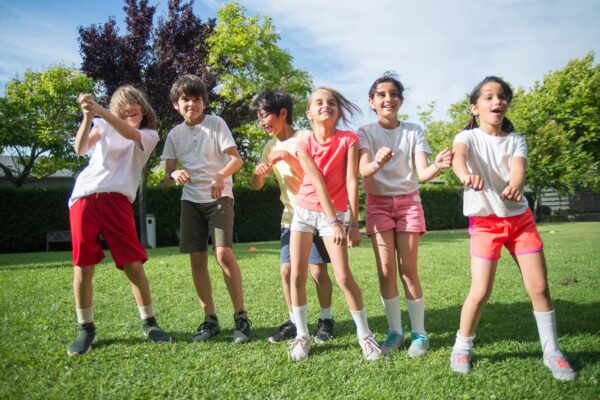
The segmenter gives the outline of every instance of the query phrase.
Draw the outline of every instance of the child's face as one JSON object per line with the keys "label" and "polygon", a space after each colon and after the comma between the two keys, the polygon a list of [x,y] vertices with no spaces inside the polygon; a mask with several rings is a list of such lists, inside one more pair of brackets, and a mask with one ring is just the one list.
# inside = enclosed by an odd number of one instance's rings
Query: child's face
{"label": "child's face", "polygon": [[394,83],[390,82],[383,82],[378,84],[373,95],[373,98],[369,98],[369,104],[376,112],[379,117],[386,118],[397,118],[398,111],[402,103],[402,99],[400,93]]}
{"label": "child's face", "polygon": [[480,125],[501,126],[504,116],[508,110],[509,102],[507,97],[501,85],[496,82],[488,82],[481,87],[480,93],[476,103],[470,106],[471,112],[475,115],[479,117]]}
{"label": "child's face", "polygon": [[332,121],[336,124],[340,117],[340,109],[337,101],[333,94],[326,90],[319,90],[313,93],[309,107],[307,111],[307,118],[313,123]]}
{"label": "child's face", "polygon": [[185,121],[189,125],[195,125],[201,122],[205,106],[204,102],[202,97],[188,96],[190,95],[182,94],[176,103],[173,103],[174,108],[181,114]]}
{"label": "child's face", "polygon": [[137,105],[128,105],[122,108],[119,113],[121,118],[131,126],[137,129],[139,129],[144,116],[141,109],[141,106],[136,104]]}
{"label": "child's face", "polygon": [[256,124],[271,137],[275,136],[279,136],[280,133],[284,132],[287,124],[286,120],[287,116],[287,109],[283,108],[280,111],[279,115],[265,110],[261,110],[257,112]]}

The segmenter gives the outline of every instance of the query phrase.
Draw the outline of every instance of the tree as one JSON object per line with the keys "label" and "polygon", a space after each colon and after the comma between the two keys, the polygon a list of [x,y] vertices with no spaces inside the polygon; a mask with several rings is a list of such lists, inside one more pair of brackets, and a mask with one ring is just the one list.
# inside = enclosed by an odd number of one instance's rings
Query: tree
{"label": "tree", "polygon": [[56,65],[43,72],[26,71],[22,80],[14,78],[5,85],[5,96],[0,99],[0,153],[11,156],[13,163],[0,163],[0,167],[8,179],[15,185],[19,187],[32,178],[39,180],[52,174],[61,169],[79,170],[83,164],[73,151],[73,135],[77,131],[80,109],[76,100],[79,93],[94,91],[94,82],[77,70],[60,65]]}

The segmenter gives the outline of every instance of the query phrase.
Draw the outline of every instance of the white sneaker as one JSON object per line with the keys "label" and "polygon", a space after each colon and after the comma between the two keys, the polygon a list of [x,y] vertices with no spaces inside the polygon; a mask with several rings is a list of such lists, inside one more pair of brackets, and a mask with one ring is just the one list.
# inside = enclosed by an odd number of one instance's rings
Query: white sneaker
{"label": "white sneaker", "polygon": [[292,361],[297,361],[304,360],[308,358],[311,346],[310,341],[310,337],[306,336],[301,337],[297,337],[290,341],[289,350],[289,354]]}
{"label": "white sneaker", "polygon": [[382,356],[382,352],[378,344],[371,333],[369,335],[361,339],[359,339],[359,343],[361,347],[363,354],[364,358],[369,361],[376,360]]}

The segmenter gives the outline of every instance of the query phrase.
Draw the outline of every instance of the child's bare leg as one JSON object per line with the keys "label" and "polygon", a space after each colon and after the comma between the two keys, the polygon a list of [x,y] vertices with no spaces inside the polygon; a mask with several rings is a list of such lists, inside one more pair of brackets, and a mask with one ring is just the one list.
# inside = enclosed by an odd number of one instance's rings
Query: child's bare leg
{"label": "child's bare leg", "polygon": [[318,298],[321,309],[326,309],[331,307],[332,299],[332,283],[328,273],[327,266],[326,262],[321,264],[310,264],[310,270],[311,276],[315,284]]}
{"label": "child's bare leg", "polygon": [[140,307],[146,306],[152,304],[151,291],[150,293],[149,283],[145,274],[142,262],[137,261],[123,266],[123,271],[131,283],[131,287],[136,303]]}
{"label": "child's bare leg", "polygon": [[69,347],[66,353],[70,356],[84,354],[91,350],[91,346],[96,343],[96,334],[95,327],[93,323],[93,288],[92,281],[95,270],[95,265],[82,267],[78,266],[74,266],[73,284],[73,288],[76,306],[77,320],[79,324],[79,332],[77,337]]}
{"label": "child's bare leg", "polygon": [[208,269],[208,251],[190,252],[190,258],[193,282],[202,308],[204,312],[205,316],[211,316],[215,314],[215,308],[213,300],[211,281]]}
{"label": "child's bare leg", "polygon": [[418,253],[419,233],[405,232],[396,232],[396,247],[398,250],[398,262],[401,281],[403,285],[406,298],[410,300],[419,299],[423,297],[423,293],[418,275],[417,260]]}
{"label": "child's bare leg", "polygon": [[381,295],[383,299],[391,299],[398,296],[398,289],[396,281],[397,274],[396,271],[396,253],[395,232],[392,230],[372,234],[371,239],[376,261]]}
{"label": "child's bare leg", "polygon": [[305,232],[292,231],[290,241],[291,274],[290,281],[290,291],[292,307],[302,307],[307,304],[306,291],[306,284],[308,268],[307,268],[310,251],[310,246],[313,239],[313,233]]}
{"label": "child's bare leg", "polygon": [[290,286],[291,278],[291,263],[284,263],[280,265],[281,283],[284,297],[289,314],[292,310],[291,296],[290,291],[291,293],[291,284]]}
{"label": "child's bare leg", "polygon": [[244,310],[244,302],[242,284],[242,278],[240,268],[236,258],[231,247],[216,247],[215,251],[216,259],[222,270],[224,279],[229,292],[234,309],[236,313]]}
{"label": "child's bare leg", "polygon": [[80,310],[92,307],[93,303],[93,278],[95,271],[95,265],[81,267],[75,265],[73,272],[73,287],[76,309]]}
{"label": "child's bare leg", "polygon": [[544,255],[542,251],[534,253],[526,254],[515,256],[514,258],[520,270],[524,285],[531,300],[534,311],[543,312],[547,312],[553,310],[553,304],[551,298],[547,280],[547,269]]}
{"label": "child's bare leg", "polygon": [[496,260],[489,260],[473,257],[471,259],[471,278],[472,276],[471,286],[462,308],[460,320],[460,334],[465,337],[470,337],[474,335],[484,308],[487,301],[491,295],[498,261]]}
{"label": "child's bare leg", "polygon": [[348,263],[348,256],[345,244],[341,245],[335,244],[332,237],[323,237],[324,242],[331,260],[336,280],[343,292],[350,311],[358,311],[363,310],[364,306],[361,292],[353,276]]}

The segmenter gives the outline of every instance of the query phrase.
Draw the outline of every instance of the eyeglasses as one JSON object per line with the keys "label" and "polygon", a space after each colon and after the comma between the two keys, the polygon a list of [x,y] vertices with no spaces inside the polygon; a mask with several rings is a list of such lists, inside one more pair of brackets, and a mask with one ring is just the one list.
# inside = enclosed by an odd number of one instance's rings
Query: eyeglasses
{"label": "eyeglasses", "polygon": [[268,117],[274,113],[267,113],[263,114],[265,115],[260,116],[255,120],[255,124],[258,126],[260,126],[262,122],[268,118]]}

